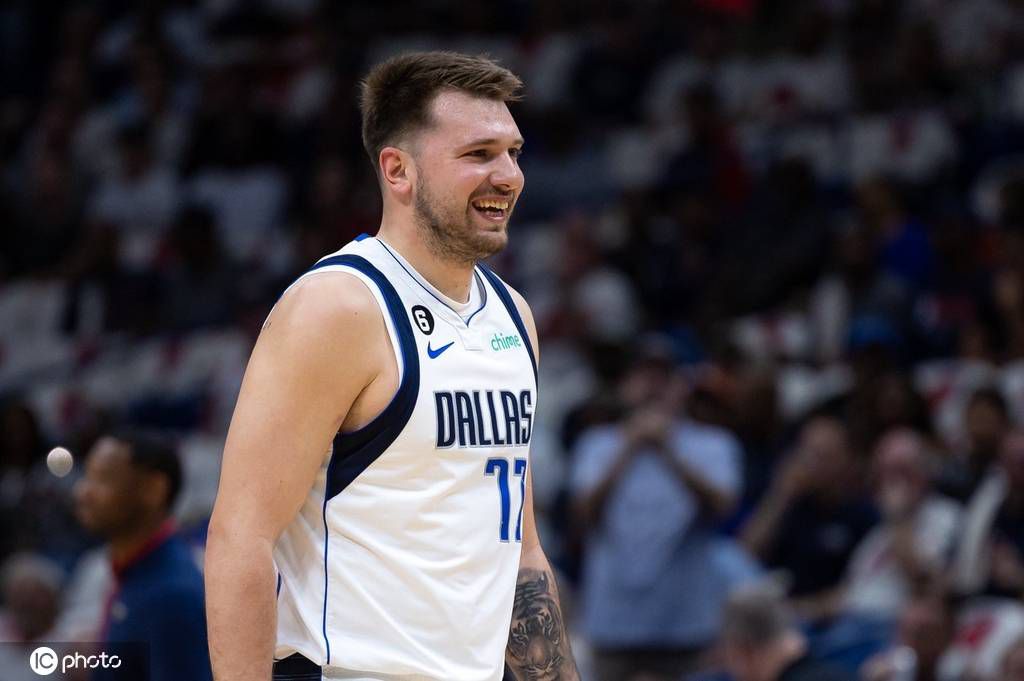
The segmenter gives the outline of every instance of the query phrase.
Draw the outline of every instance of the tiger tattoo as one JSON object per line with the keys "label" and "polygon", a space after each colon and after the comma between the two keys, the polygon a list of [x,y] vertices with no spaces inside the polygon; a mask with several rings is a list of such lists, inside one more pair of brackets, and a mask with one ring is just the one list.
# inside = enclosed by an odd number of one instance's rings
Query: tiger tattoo
{"label": "tiger tattoo", "polygon": [[566,635],[559,606],[548,573],[524,568],[520,573],[514,601],[512,620],[507,650],[507,660],[517,678],[526,681],[555,681],[570,678],[562,673],[574,667],[565,637]]}

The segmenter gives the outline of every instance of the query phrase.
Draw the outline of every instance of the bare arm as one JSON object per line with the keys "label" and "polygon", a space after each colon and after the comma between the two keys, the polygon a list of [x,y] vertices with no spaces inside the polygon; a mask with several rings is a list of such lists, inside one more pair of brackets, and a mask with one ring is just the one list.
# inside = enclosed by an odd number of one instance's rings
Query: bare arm
{"label": "bare arm", "polygon": [[916,535],[916,515],[909,514],[899,519],[893,524],[891,545],[893,554],[903,573],[913,582],[924,582],[942,571],[936,561],[931,561],[919,551]]}
{"label": "bare arm", "polygon": [[807,455],[801,452],[793,452],[783,465],[782,471],[777,475],[741,532],[741,543],[753,555],[764,561],[770,554],[777,540],[780,527],[786,514],[799,497],[809,488],[811,476],[807,462]]}
{"label": "bare arm", "polygon": [[696,498],[699,506],[715,520],[720,520],[726,517],[733,509],[736,503],[736,496],[719,487],[691,466],[677,457],[671,449],[672,443],[667,442],[663,451],[663,459],[678,481],[685,487],[691,491]]}
{"label": "bare arm", "polygon": [[579,681],[579,675],[571,650],[568,632],[562,612],[555,578],[538,539],[533,515],[532,484],[528,484],[524,512],[523,544],[506,655],[506,664],[517,681],[544,679],[563,681]]}
{"label": "bare arm", "polygon": [[614,463],[599,483],[590,490],[582,493],[573,505],[573,511],[583,528],[593,528],[600,524],[603,516],[605,507],[611,492],[632,460],[636,451],[636,445],[628,440],[623,443],[618,452]]}
{"label": "bare arm", "polygon": [[209,529],[205,568],[208,632],[215,681],[270,681],[276,626],[275,577],[271,551],[277,538],[300,509],[323,462],[331,442],[363,389],[374,381],[381,366],[379,346],[390,353],[388,342],[368,343],[367,339],[387,338],[384,322],[370,293],[361,282],[347,274],[327,273],[301,281],[282,298],[257,342],[249,362],[227,438],[219,490]]}
{"label": "bare arm", "polygon": [[[562,614],[555,578],[540,543],[535,524],[532,488],[532,475],[528,473],[523,513],[522,550],[505,663],[516,680],[549,679],[553,681],[579,681],[579,675],[571,650],[568,633]],[[539,348],[533,316],[523,298],[517,292],[512,291],[536,352]]]}
{"label": "bare arm", "polygon": [[770,554],[775,543],[780,525],[784,516],[790,507],[791,499],[771,488],[759,504],[741,532],[741,542],[751,554],[763,560]]}

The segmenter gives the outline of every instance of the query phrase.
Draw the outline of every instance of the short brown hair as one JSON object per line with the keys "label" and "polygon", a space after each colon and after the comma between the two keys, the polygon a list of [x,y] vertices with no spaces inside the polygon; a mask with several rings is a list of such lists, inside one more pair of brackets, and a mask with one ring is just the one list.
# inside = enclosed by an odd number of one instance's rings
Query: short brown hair
{"label": "short brown hair", "polygon": [[720,635],[723,641],[750,648],[763,648],[771,645],[793,630],[792,615],[784,598],[781,585],[769,580],[749,584],[739,587],[730,594],[723,609],[721,629]]}
{"label": "short brown hair", "polygon": [[401,136],[429,124],[429,107],[436,95],[445,90],[454,90],[485,98],[507,102],[519,100],[522,82],[516,75],[489,58],[444,51],[408,53],[393,57],[375,66],[361,83],[360,107],[362,116],[362,138],[365,149],[376,169],[380,150]]}

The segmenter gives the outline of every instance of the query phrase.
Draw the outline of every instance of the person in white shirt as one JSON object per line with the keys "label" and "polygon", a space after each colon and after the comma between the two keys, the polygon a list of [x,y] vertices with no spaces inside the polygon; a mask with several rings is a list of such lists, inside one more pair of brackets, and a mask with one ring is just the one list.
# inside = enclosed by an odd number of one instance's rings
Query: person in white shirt
{"label": "person in white shirt", "polygon": [[898,427],[886,432],[875,447],[873,463],[875,499],[883,520],[857,545],[848,568],[843,606],[847,612],[894,618],[908,602],[915,584],[927,583],[937,578],[950,562],[962,511],[956,502],[932,491],[932,468],[926,442],[920,434],[908,428]]}

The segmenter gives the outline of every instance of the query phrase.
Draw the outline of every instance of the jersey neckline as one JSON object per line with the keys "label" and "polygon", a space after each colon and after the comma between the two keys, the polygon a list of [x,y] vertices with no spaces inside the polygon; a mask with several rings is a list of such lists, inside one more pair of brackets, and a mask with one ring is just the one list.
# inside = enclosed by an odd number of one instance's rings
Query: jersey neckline
{"label": "jersey neckline", "polygon": [[466,303],[460,303],[444,294],[423,277],[405,258],[394,249],[377,237],[372,237],[392,258],[410,278],[454,316],[459,322],[468,327],[473,318],[484,308],[487,302],[487,289],[480,277],[477,266],[473,269],[474,280],[471,284],[470,297]]}

